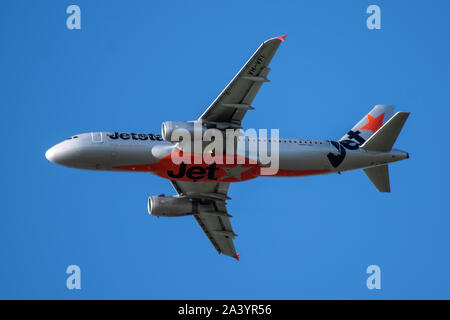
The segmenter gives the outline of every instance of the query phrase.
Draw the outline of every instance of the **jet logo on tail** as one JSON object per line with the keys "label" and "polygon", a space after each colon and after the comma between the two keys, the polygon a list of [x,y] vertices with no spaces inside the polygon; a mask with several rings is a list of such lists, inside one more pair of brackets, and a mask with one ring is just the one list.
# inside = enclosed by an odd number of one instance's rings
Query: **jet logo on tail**
{"label": "jet logo on tail", "polygon": [[372,131],[372,135],[379,130],[383,126],[383,122],[385,114],[385,111],[376,117],[372,116],[369,112],[367,115],[368,122],[362,126],[356,126],[351,130],[347,132],[346,136],[341,140],[337,142],[331,140],[330,143],[337,149],[338,153],[337,156],[331,152],[327,154],[327,157],[334,168],[337,168],[344,160],[346,156],[346,149],[351,150],[357,150],[366,141],[361,135],[361,130],[367,130]]}
{"label": "jet logo on tail", "polygon": [[373,131],[372,132],[373,135],[383,124],[384,112],[377,117],[376,118],[371,116],[370,114],[367,115],[368,119],[368,123],[362,127],[361,128],[361,129]]}

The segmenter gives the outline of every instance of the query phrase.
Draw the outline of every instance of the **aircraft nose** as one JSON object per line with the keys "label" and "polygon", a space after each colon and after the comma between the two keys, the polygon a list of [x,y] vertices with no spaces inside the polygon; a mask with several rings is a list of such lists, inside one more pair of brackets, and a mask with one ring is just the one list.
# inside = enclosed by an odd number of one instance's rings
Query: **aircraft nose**
{"label": "aircraft nose", "polygon": [[48,161],[55,163],[55,159],[58,157],[56,157],[56,153],[57,153],[55,149],[56,149],[54,145],[53,147],[52,147],[46,151],[45,156],[46,157]]}
{"label": "aircraft nose", "polygon": [[60,146],[56,145],[46,151],[45,156],[50,162],[63,165],[65,161],[64,162],[65,159],[64,152]]}
{"label": "aircraft nose", "polygon": [[46,151],[45,156],[50,162],[61,165],[66,166],[72,166],[74,161],[76,161],[77,153],[77,149],[71,146],[67,146],[62,143],[63,144],[59,144],[52,147]]}

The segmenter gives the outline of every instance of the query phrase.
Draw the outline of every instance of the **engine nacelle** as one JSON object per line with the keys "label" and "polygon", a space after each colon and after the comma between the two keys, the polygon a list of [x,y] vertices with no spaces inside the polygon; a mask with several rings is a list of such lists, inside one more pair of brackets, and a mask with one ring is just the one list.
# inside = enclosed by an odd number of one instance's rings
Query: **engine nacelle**
{"label": "engine nacelle", "polygon": [[170,196],[169,197],[163,196],[150,196],[148,199],[148,210],[149,214],[160,217],[160,216],[171,217],[177,217],[189,215],[194,212],[194,204],[192,200],[187,198],[182,198]]}
{"label": "engine nacelle", "polygon": [[[207,128],[204,126],[199,124],[199,122],[185,122],[167,121],[162,123],[162,127],[161,131],[163,139],[170,142],[178,142],[180,136],[184,136],[182,130],[187,131],[190,136],[190,140],[192,141],[197,138],[201,140],[204,132]],[[177,129],[181,131],[173,137],[172,136]],[[200,132],[195,135],[194,134],[195,128]]]}

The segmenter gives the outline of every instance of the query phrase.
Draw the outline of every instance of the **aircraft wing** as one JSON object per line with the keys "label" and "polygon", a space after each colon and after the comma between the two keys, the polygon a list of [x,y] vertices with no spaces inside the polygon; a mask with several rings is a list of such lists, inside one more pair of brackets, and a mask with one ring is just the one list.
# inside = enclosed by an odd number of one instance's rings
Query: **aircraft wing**
{"label": "aircraft wing", "polygon": [[267,82],[267,76],[270,70],[268,67],[281,42],[285,40],[286,35],[270,39],[264,42],[256,51],[237,74],[220,94],[202,115],[199,119],[206,123],[214,123],[218,129],[237,128],[241,128],[241,121],[249,109],[253,109],[251,104],[263,82]]}
{"label": "aircraft wing", "polygon": [[238,259],[233,240],[236,235],[233,230],[229,218],[231,217],[227,212],[225,200],[228,199],[227,194],[230,183],[222,182],[218,183],[214,182],[188,182],[171,180],[173,186],[179,195],[193,198],[199,200],[198,211],[194,216],[196,220],[210,241],[218,252]]}

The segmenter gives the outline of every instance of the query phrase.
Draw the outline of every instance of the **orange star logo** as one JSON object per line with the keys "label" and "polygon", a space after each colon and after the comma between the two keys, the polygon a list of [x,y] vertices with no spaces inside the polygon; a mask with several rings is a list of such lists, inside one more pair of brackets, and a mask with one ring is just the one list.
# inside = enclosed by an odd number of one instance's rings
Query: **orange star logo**
{"label": "orange star logo", "polygon": [[366,130],[371,130],[373,135],[383,124],[384,112],[377,117],[375,118],[368,114],[367,116],[368,118],[368,123],[364,125],[364,126],[360,128]]}

